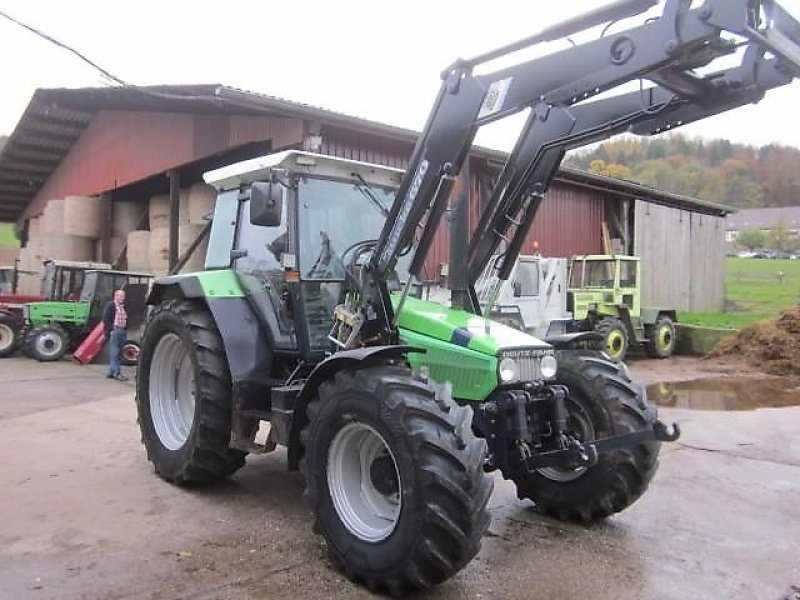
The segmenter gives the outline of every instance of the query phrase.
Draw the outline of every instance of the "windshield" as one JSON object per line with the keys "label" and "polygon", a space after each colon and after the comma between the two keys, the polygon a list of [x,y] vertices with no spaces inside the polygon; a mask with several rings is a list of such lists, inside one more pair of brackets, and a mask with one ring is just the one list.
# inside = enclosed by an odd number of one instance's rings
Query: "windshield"
{"label": "windshield", "polygon": [[[588,260],[586,261],[576,261],[573,265],[572,275],[570,283],[570,286],[574,288],[608,288],[614,286],[615,268],[615,260]],[[583,271],[583,279],[581,276]]]}
{"label": "windshield", "polygon": [[[353,258],[352,251],[359,242],[377,240],[384,223],[384,213],[391,207],[394,200],[394,190],[377,187],[368,188],[369,193],[364,193],[365,185],[357,181],[349,182],[313,179],[308,179],[300,183],[298,193],[299,216],[298,223],[300,252],[299,265],[302,278],[306,280],[344,280],[344,264]],[[399,270],[407,273],[407,266],[403,265]]]}

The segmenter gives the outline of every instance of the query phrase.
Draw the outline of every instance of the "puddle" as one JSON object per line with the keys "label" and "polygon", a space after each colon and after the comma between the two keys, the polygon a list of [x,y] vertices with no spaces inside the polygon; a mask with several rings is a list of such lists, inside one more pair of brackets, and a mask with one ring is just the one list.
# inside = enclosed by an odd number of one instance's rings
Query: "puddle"
{"label": "puddle", "polygon": [[684,382],[663,382],[647,386],[648,398],[660,406],[700,410],[741,411],[762,408],[777,408],[800,405],[800,383],[786,379],[698,379]]}

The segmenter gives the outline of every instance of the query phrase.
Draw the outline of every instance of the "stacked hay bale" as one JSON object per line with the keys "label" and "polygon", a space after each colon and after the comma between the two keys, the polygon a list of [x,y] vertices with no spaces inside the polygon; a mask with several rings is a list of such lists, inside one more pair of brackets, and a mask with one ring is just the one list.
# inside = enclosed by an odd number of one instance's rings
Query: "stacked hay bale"
{"label": "stacked hay bale", "polygon": [[[206,222],[205,217],[213,208],[216,194],[213,187],[203,183],[197,183],[187,188],[181,189],[180,194],[178,238],[178,258],[182,257],[202,230]],[[148,220],[150,229],[149,234],[147,258],[149,262],[149,271],[157,275],[166,273],[169,268],[169,220],[170,198],[168,194],[159,194],[150,198]],[[202,270],[204,265],[207,243],[207,238],[195,250],[181,271],[191,271]]]}
{"label": "stacked hay bale", "polygon": [[[101,253],[102,217],[102,198],[94,196],[68,196],[63,199],[53,199],[48,202],[42,215],[29,219],[27,244],[20,250],[20,268],[35,273],[21,278],[20,288],[31,288],[33,293],[38,293],[43,261],[50,259],[77,261],[99,260]],[[110,256],[113,263],[125,253],[128,270],[152,273],[158,275],[165,274],[169,267],[169,226],[170,198],[168,194],[157,194],[148,199],[144,214],[142,203],[133,201],[114,201],[111,207],[111,237],[109,241]],[[182,256],[199,234],[206,223],[205,216],[214,208],[215,188],[202,183],[180,190],[178,243],[178,257]],[[193,253],[183,270],[190,271],[203,269],[207,244],[205,240]]]}

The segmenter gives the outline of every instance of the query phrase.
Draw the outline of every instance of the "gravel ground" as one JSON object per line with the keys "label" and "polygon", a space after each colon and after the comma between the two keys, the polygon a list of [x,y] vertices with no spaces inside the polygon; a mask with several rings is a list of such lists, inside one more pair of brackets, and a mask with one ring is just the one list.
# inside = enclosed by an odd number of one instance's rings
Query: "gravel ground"
{"label": "gravel ground", "polygon": [[[321,539],[312,533],[310,516],[302,501],[303,478],[286,470],[284,452],[249,458],[247,466],[228,480],[205,488],[178,489],[156,478],[140,444],[131,384],[106,380],[100,367],[82,367],[66,362],[43,364],[17,357],[0,361],[0,515],[0,598],[126,599],[365,598],[372,594],[346,580],[327,563]],[[791,586],[800,586],[797,542],[800,538],[800,407],[736,412],[661,409],[662,419],[679,421],[684,431],[683,439],[662,449],[661,467],[648,492],[633,507],[593,528],[574,526],[538,516],[525,501],[517,500],[513,486],[497,476],[491,502],[493,521],[479,556],[454,578],[421,597],[451,599],[471,598],[716,599],[762,599],[797,598]],[[649,383],[708,377],[759,375],[739,363],[677,358],[664,361],[636,360],[630,364],[635,377]]]}

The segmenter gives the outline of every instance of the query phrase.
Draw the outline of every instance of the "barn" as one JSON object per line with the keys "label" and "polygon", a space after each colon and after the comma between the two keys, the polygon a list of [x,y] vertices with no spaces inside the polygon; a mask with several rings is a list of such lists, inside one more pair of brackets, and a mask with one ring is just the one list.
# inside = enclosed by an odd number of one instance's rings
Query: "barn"
{"label": "barn", "polygon": [[[201,179],[206,170],[283,149],[298,148],[334,156],[404,168],[413,149],[416,132],[269,96],[215,84],[190,86],[118,87],[37,90],[0,155],[0,222],[16,222],[23,242],[19,265],[31,275],[22,278],[22,285],[35,288],[42,259],[103,260],[127,268],[162,273],[176,267],[180,257],[202,240],[203,218],[214,198]],[[642,258],[644,304],[657,304],[695,312],[720,310],[724,302],[724,244],[726,207],[572,169],[562,168],[532,226],[525,251],[537,250],[547,257],[610,252],[635,253]],[[471,155],[467,188],[472,226],[504,159],[503,153],[475,147]],[[426,277],[438,279],[449,254],[447,224],[443,222],[427,260]],[[202,266],[200,246],[182,268]]]}

